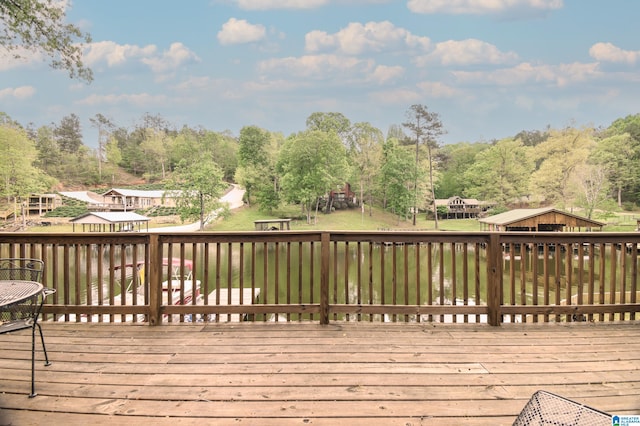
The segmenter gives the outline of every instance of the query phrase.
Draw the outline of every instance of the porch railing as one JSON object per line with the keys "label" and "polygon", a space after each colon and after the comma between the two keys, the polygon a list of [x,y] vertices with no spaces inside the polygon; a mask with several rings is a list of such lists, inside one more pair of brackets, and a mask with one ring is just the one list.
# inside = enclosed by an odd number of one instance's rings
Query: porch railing
{"label": "porch railing", "polygon": [[332,321],[437,322],[484,322],[493,325],[510,322],[609,321],[635,320],[640,311],[638,275],[639,233],[577,233],[415,232],[288,231],[280,232],[204,233],[86,233],[78,234],[0,233],[0,257],[33,257],[45,261],[44,285],[58,290],[43,310],[45,320],[58,321],[116,322],[121,321],[145,322],[151,325],[179,321],[318,321],[324,325]]}

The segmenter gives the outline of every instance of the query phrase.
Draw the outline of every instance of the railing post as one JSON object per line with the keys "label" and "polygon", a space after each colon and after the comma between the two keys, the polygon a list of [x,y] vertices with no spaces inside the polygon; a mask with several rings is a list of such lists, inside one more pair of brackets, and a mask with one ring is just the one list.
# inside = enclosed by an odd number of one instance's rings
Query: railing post
{"label": "railing post", "polygon": [[327,232],[321,232],[321,252],[320,291],[320,324],[326,325],[329,324],[329,279],[330,257],[330,234]]}
{"label": "railing post", "polygon": [[160,290],[161,284],[161,272],[162,258],[161,260],[162,253],[160,246],[158,234],[152,233],[149,240],[150,246],[149,272],[148,276],[149,284],[149,324],[153,326],[161,324],[160,308],[162,295]]}
{"label": "railing post", "polygon": [[501,298],[502,272],[502,257],[500,241],[500,235],[497,233],[491,233],[489,237],[489,243],[487,253],[487,295],[488,317],[488,324],[494,326],[499,326],[501,322],[500,308]]}

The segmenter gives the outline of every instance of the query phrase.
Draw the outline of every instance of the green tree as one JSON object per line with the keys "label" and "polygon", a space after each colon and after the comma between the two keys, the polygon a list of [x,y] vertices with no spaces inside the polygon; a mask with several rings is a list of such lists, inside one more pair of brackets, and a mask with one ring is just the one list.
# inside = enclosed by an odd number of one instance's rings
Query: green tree
{"label": "green tree", "polygon": [[97,153],[98,169],[99,179],[102,180],[102,164],[105,160],[105,149],[106,145],[110,139],[110,132],[114,127],[113,123],[109,119],[102,115],[103,114],[98,113],[94,118],[90,118],[90,122],[92,123],[92,126],[98,130],[98,144]]}
{"label": "green tree", "polygon": [[607,170],[608,175],[613,187],[617,193],[617,200],[620,207],[624,201],[632,201],[637,204],[640,197],[640,169],[636,166],[640,161],[640,113],[615,120],[604,133],[604,140],[599,141],[597,151],[603,155],[603,164]]}
{"label": "green tree", "polygon": [[588,164],[579,168],[572,176],[572,182],[576,189],[577,199],[576,201],[577,205],[584,208],[588,218],[591,219],[595,209],[604,203],[608,200],[609,183],[605,169],[602,165],[592,164]]}
{"label": "green tree", "polygon": [[82,63],[83,43],[91,43],[91,38],[88,33],[84,33],[76,26],[65,23],[65,9],[68,3],[51,0],[1,0],[0,7],[0,45],[9,51],[17,58],[24,56],[22,50],[45,53],[51,60],[50,64],[52,68],[66,70],[71,78],[77,78],[90,83],[93,78],[92,71]]}
{"label": "green tree", "polygon": [[549,138],[535,147],[533,152],[536,159],[540,164],[538,170],[533,173],[531,179],[532,192],[537,195],[552,203],[559,204],[564,207],[569,203],[576,194],[571,191],[573,187],[569,185],[573,173],[581,167],[585,166],[590,153],[595,143],[592,136],[592,129],[583,129],[567,128],[560,131],[551,131]]}
{"label": "green tree", "polygon": [[286,140],[280,154],[278,165],[281,177],[281,186],[286,200],[291,202],[300,203],[307,215],[307,223],[311,223],[311,212],[315,206],[315,217],[317,217],[319,199],[338,185],[344,184],[348,169],[345,149],[338,135],[333,131],[329,133],[317,130],[308,130],[291,136]]}
{"label": "green tree", "polygon": [[159,175],[163,179],[166,177],[169,154],[172,148],[174,141],[172,137],[165,132],[152,129],[147,129],[144,140],[140,143],[140,149],[144,155],[146,166],[145,166],[147,178],[152,178]]}
{"label": "green tree", "polygon": [[335,112],[314,112],[306,119],[306,125],[308,130],[317,130],[328,133],[335,132],[343,142],[346,142],[351,129],[351,121],[341,113]]}
{"label": "green tree", "polygon": [[415,143],[415,174],[414,191],[413,214],[413,225],[416,226],[416,218],[418,207],[418,169],[420,164],[419,157],[420,146],[425,145],[427,149],[428,167],[429,185],[432,199],[433,213],[435,220],[435,228],[438,229],[438,217],[435,202],[435,183],[434,179],[435,173],[435,163],[434,154],[438,147],[438,139],[444,132],[443,126],[438,114],[433,112],[428,111],[426,106],[418,104],[413,104],[406,113],[407,121],[402,124],[412,135],[412,143]]}
{"label": "green tree", "polygon": [[403,141],[407,139],[407,137],[405,133],[404,132],[404,127],[401,125],[395,124],[391,124],[387,132],[386,139],[387,140],[394,138],[398,141]]}
{"label": "green tree", "polygon": [[176,166],[165,188],[176,197],[177,209],[182,221],[189,220],[200,220],[200,230],[204,230],[208,214],[218,214],[222,206],[219,199],[227,186],[222,178],[222,172],[212,159],[204,157],[200,159],[196,164],[183,159]]}
{"label": "green tree", "polygon": [[394,137],[384,142],[382,153],[382,158],[378,182],[383,199],[383,208],[396,214],[399,220],[406,219],[413,204],[413,194],[412,189],[416,181],[415,176],[416,170],[411,152],[405,146],[400,146],[398,142]]}
{"label": "green tree", "polygon": [[37,151],[37,158],[36,165],[46,173],[52,176],[61,177],[61,168],[63,161],[63,155],[57,142],[54,137],[52,128],[48,126],[41,126],[35,133],[35,144]]}
{"label": "green tree", "polygon": [[638,179],[638,172],[636,167],[640,153],[640,144],[634,141],[629,133],[623,133],[614,135],[597,141],[597,145],[591,155],[591,161],[602,166],[609,180],[615,191],[618,206],[622,208],[623,196],[623,192],[634,184]]}
{"label": "green tree", "polygon": [[118,165],[122,160],[122,155],[120,150],[118,146],[118,141],[113,137],[111,137],[105,146],[105,172],[111,176],[111,182],[114,183],[115,181],[115,175],[119,168]]}
{"label": "green tree", "polygon": [[238,141],[239,145],[238,156],[238,162],[239,166],[236,171],[236,181],[244,187],[246,191],[247,204],[251,205],[251,201],[255,190],[266,177],[263,173],[268,172],[268,167],[269,162],[267,149],[269,145],[270,137],[269,132],[256,126],[246,126],[241,129]]}
{"label": "green tree", "polygon": [[545,141],[549,137],[549,133],[550,127],[547,127],[545,131],[534,130],[532,131],[526,131],[524,130],[519,133],[513,138],[521,140],[524,146],[528,147],[532,147],[537,145]]}
{"label": "green tree", "polygon": [[372,216],[373,192],[375,178],[380,168],[384,137],[381,131],[369,123],[363,122],[354,124],[350,136],[349,153],[348,157],[352,163],[352,168],[359,187],[359,198],[361,205],[367,198],[369,207],[369,215]]}
{"label": "green tree", "polygon": [[525,147],[520,139],[515,140],[508,138],[500,141],[476,155],[474,162],[464,174],[463,180],[469,184],[463,195],[483,200],[496,202],[499,206],[504,206],[529,193],[529,179],[534,169],[534,164],[531,158],[530,148]]}
{"label": "green tree", "polygon": [[461,142],[463,143],[448,144],[441,147],[439,151],[439,164],[441,168],[441,172],[436,189],[436,197],[440,199],[467,194],[467,188],[475,186],[473,180],[465,179],[465,174],[474,164],[476,160],[476,156],[492,146],[487,143],[475,143]]}
{"label": "green tree", "polygon": [[31,193],[36,193],[50,189],[54,181],[33,165],[37,158],[37,154],[34,142],[29,139],[24,130],[0,125],[0,159],[0,194],[9,204],[13,203],[18,204],[26,200]]}
{"label": "green tree", "polygon": [[73,154],[77,153],[81,146],[83,146],[81,125],[79,117],[73,113],[62,118],[58,126],[54,127],[53,134],[62,152]]}

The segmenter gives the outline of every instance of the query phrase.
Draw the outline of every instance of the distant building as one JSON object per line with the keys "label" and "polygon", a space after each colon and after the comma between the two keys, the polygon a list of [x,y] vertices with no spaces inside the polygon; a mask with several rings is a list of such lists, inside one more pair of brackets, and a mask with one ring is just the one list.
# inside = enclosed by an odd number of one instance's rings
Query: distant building
{"label": "distant building", "polygon": [[94,211],[121,211],[123,212],[162,206],[169,207],[175,207],[176,191],[152,190],[138,190],[113,188],[101,194],[90,191],[60,192],[61,195],[81,201],[86,203],[89,210]]}
{"label": "distant building", "polygon": [[495,231],[552,231],[559,232],[567,230],[574,231],[592,230],[596,228],[600,231],[604,225],[603,223],[559,210],[551,207],[546,208],[530,209],[517,209],[478,220],[484,230]]}
{"label": "distant building", "polygon": [[480,216],[495,205],[494,203],[486,202],[482,202],[476,199],[470,198],[463,198],[458,196],[454,196],[447,199],[436,199],[435,202],[436,208],[442,206],[447,207],[447,212],[441,216],[444,219],[461,219],[476,218]]}
{"label": "distant building", "polygon": [[87,212],[70,220],[73,226],[73,231],[76,232],[76,225],[81,226],[82,232],[127,232],[148,230],[148,226],[149,218],[133,212]]}
{"label": "distant building", "polygon": [[331,191],[325,196],[319,198],[319,209],[329,212],[335,209],[346,209],[353,208],[358,206],[358,202],[356,194],[351,188],[350,183],[346,183],[343,187]]}
{"label": "distant building", "polygon": [[105,202],[112,206],[109,210],[119,210],[128,211],[140,209],[146,209],[157,206],[162,206],[175,207],[175,201],[171,194],[163,190],[143,190],[121,189],[114,188],[102,194]]}
{"label": "distant building", "polygon": [[53,210],[58,207],[62,204],[60,197],[55,194],[31,194],[28,198],[27,204],[27,208],[28,214],[36,214],[40,216],[44,215],[48,212]]}

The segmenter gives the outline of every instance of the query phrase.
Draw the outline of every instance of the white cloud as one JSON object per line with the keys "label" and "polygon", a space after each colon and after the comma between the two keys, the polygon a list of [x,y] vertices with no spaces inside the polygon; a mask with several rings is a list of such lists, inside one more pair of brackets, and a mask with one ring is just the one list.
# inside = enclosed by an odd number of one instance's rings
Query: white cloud
{"label": "white cloud", "polygon": [[409,10],[416,13],[431,14],[437,13],[458,14],[500,14],[514,9],[553,10],[563,8],[563,0],[409,0],[407,4]]}
{"label": "white cloud", "polygon": [[149,57],[155,54],[157,49],[155,45],[149,45],[142,47],[134,45],[120,45],[112,41],[104,41],[89,44],[86,48],[83,57],[84,62],[89,66],[94,66],[99,63],[106,62],[109,67],[125,64],[128,60],[143,57]]}
{"label": "white cloud", "polygon": [[328,4],[330,0],[234,0],[241,9],[248,10],[258,10],[281,9],[307,9],[316,8]]}
{"label": "white cloud", "polygon": [[258,92],[267,92],[280,93],[295,90],[305,85],[304,83],[283,79],[272,80],[262,79],[257,79],[259,80],[246,82],[241,86],[247,92],[253,93]]}
{"label": "white cloud", "polygon": [[248,23],[246,20],[239,20],[231,17],[222,27],[222,29],[218,32],[217,37],[219,41],[222,45],[240,44],[256,42],[264,38],[266,34],[266,28],[262,25],[256,25]]}
{"label": "white cloud", "polygon": [[555,66],[547,65],[539,65],[535,66],[529,63],[522,63],[514,67],[487,72],[477,72],[455,71],[453,73],[456,78],[461,82],[470,83],[490,84],[500,86],[508,86],[523,85],[535,83],[552,84],[560,87],[568,85],[572,83],[581,82],[601,76],[597,63],[579,63],[563,64]]}
{"label": "white cloud", "polygon": [[371,96],[372,100],[380,104],[408,105],[422,101],[422,95],[418,90],[400,89],[395,89],[393,90],[386,90],[372,93]]}
{"label": "white cloud", "polygon": [[405,70],[402,66],[390,66],[380,65],[376,66],[372,73],[369,75],[368,80],[381,84],[383,84],[394,80],[400,77],[404,74]]}
{"label": "white cloud", "polygon": [[[0,49],[0,71],[5,71],[22,67],[33,65],[40,63],[44,63],[45,59],[44,55],[40,52],[33,52],[20,47],[9,51],[5,49]],[[20,57],[15,58],[16,55]]]}
{"label": "white cloud", "polygon": [[92,43],[86,48],[83,59],[88,66],[95,66],[105,61],[109,68],[123,65],[132,60],[138,60],[150,67],[153,72],[158,73],[164,72],[175,69],[184,63],[191,61],[200,61],[196,55],[180,42],[176,42],[172,43],[169,49],[158,55],[156,45],[147,45],[142,47],[134,45],[120,45],[111,41],[104,41],[102,42]]}
{"label": "white cloud", "polygon": [[312,53],[334,49],[342,53],[350,55],[356,55],[368,52],[378,52],[405,47],[427,49],[430,44],[429,38],[412,35],[408,30],[394,26],[391,22],[386,21],[380,22],[369,22],[364,24],[352,22],[335,34],[330,34],[318,30],[307,33],[305,37],[305,50]]}
{"label": "white cloud", "polygon": [[81,105],[88,105],[92,106],[99,105],[130,105],[140,107],[156,107],[159,105],[166,104],[168,98],[164,95],[153,95],[145,93],[139,93],[141,94],[101,95],[91,95],[76,102]]}
{"label": "white cloud", "polygon": [[172,43],[168,51],[164,51],[160,57],[143,58],[142,62],[149,66],[154,73],[160,73],[175,70],[183,64],[193,61],[198,61],[200,60],[196,54],[190,50],[180,42]]}
{"label": "white cloud", "polygon": [[1,89],[0,92],[0,99],[16,99],[21,100],[31,98],[35,94],[36,90],[33,86],[19,86],[21,87]]}
{"label": "white cloud", "polygon": [[381,4],[390,3],[396,0],[230,0],[240,8],[246,10],[262,10],[285,9],[313,9],[328,5],[332,3],[339,5],[352,4],[360,5],[375,4]]}
{"label": "white cloud", "polygon": [[273,59],[260,62],[257,66],[261,72],[268,72],[285,73],[300,77],[323,79],[332,78],[335,73],[353,72],[364,73],[370,72],[373,67],[373,61],[335,55],[308,55],[300,57],[290,57]]}
{"label": "white cloud", "polygon": [[417,86],[421,91],[425,95],[429,98],[451,98],[463,96],[463,94],[459,90],[449,86],[444,83],[440,82],[429,82],[425,81],[417,84]]}
{"label": "white cloud", "polygon": [[640,51],[634,51],[624,50],[610,43],[596,43],[590,48],[589,53],[591,57],[599,61],[621,63],[635,64],[640,57]]}
{"label": "white cloud", "polygon": [[516,53],[512,52],[502,52],[494,45],[475,39],[466,39],[468,40],[457,41],[451,40],[437,44],[433,52],[425,56],[416,58],[415,63],[420,66],[424,66],[428,62],[432,62],[437,61],[444,65],[494,64],[499,64],[510,63],[516,61],[518,57]]}

